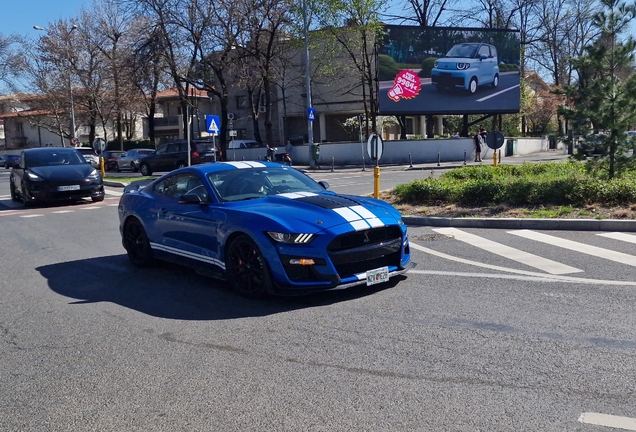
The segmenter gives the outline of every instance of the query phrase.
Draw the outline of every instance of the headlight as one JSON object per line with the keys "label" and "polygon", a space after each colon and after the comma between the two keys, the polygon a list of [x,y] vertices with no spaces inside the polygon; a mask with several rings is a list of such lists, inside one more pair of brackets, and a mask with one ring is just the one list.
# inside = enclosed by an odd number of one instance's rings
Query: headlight
{"label": "headlight", "polygon": [[281,243],[288,244],[308,244],[313,240],[314,236],[313,234],[307,234],[299,233],[301,234],[291,233],[266,232],[274,240]]}
{"label": "headlight", "polygon": [[93,169],[89,175],[88,176],[89,179],[99,179],[100,177],[100,175],[98,171],[94,169]]}
{"label": "headlight", "polygon": [[38,175],[34,173],[29,171],[27,174],[29,180],[32,181],[43,181],[44,179]]}
{"label": "headlight", "polygon": [[470,68],[470,63],[457,63],[456,66],[458,70],[465,70]]}

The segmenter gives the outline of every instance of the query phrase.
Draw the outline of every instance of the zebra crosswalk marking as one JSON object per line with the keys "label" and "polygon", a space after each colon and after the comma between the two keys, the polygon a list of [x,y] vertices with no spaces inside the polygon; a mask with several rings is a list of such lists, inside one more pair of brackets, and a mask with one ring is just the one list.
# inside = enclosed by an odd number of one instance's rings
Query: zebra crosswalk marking
{"label": "zebra crosswalk marking", "polygon": [[440,228],[432,230],[442,234],[450,235],[458,240],[489,252],[524,264],[533,267],[551,274],[566,274],[580,272],[584,271],[579,269],[520,250],[465,232],[455,228]]}
{"label": "zebra crosswalk marking", "polygon": [[596,234],[603,237],[604,237],[636,244],[636,235],[629,234],[616,232],[612,232],[610,233]]}
{"label": "zebra crosswalk marking", "polygon": [[603,248],[589,245],[549,235],[529,230],[508,231],[508,233],[528,239],[537,241],[554,246],[605,259],[636,267],[636,256],[631,255]]}

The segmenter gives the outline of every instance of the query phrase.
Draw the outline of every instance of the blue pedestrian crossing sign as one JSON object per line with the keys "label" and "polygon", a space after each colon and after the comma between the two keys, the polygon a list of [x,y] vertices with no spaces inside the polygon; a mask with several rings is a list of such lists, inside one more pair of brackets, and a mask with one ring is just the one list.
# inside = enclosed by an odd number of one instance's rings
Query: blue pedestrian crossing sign
{"label": "blue pedestrian crossing sign", "polygon": [[311,121],[315,121],[315,118],[316,114],[315,109],[310,107],[309,109],[308,107],[308,120]]}
{"label": "blue pedestrian crossing sign", "polygon": [[215,115],[207,115],[205,116],[206,122],[206,126],[207,132],[211,134],[212,135],[219,135],[220,129],[220,117]]}

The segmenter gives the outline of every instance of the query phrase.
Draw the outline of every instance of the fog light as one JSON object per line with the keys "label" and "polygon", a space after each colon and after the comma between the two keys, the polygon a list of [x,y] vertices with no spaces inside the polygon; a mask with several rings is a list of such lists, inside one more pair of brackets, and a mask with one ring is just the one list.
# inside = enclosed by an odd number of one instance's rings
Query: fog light
{"label": "fog light", "polygon": [[304,258],[294,258],[289,260],[290,265],[314,265],[315,263],[316,262],[312,259]]}

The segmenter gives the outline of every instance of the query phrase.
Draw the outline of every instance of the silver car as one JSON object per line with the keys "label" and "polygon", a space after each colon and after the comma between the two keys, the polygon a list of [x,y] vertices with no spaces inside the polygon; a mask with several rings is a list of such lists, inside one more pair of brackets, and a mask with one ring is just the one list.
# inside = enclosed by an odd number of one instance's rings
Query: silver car
{"label": "silver car", "polygon": [[153,149],[141,149],[133,149],[129,150],[122,156],[117,159],[116,170],[118,173],[122,170],[128,169],[136,173],[139,169],[139,159],[152,154],[156,151]]}
{"label": "silver car", "polygon": [[100,168],[100,164],[99,157],[93,149],[89,147],[77,147],[76,149],[80,152],[88,164],[89,163],[92,167],[96,168]]}

